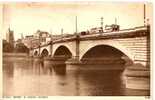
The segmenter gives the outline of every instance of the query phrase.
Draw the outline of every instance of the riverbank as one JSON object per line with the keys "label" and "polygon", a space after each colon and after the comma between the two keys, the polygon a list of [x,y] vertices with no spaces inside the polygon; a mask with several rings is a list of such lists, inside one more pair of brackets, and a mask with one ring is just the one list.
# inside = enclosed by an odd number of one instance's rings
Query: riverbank
{"label": "riverbank", "polygon": [[3,57],[25,57],[29,55],[26,53],[3,53]]}
{"label": "riverbank", "polygon": [[28,54],[26,53],[3,53],[3,59],[2,57],[3,61],[5,61],[10,60],[8,61],[13,60],[26,60],[26,58],[30,58]]}

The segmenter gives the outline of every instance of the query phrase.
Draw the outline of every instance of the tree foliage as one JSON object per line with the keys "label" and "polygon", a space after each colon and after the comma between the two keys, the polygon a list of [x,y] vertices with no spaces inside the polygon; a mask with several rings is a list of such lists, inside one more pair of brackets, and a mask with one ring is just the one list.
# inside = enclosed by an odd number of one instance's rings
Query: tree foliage
{"label": "tree foliage", "polygon": [[12,53],[12,52],[21,53],[29,53],[29,49],[23,44],[25,43],[20,43],[16,44],[15,48],[13,45],[14,44],[9,43],[5,40],[3,40],[3,52]]}
{"label": "tree foliage", "polygon": [[5,40],[3,40],[3,52],[13,52],[14,50],[14,49],[13,45],[12,45]]}
{"label": "tree foliage", "polygon": [[25,43],[18,43],[17,45],[16,43],[15,52],[20,53],[28,53],[29,51],[29,49],[23,44]]}

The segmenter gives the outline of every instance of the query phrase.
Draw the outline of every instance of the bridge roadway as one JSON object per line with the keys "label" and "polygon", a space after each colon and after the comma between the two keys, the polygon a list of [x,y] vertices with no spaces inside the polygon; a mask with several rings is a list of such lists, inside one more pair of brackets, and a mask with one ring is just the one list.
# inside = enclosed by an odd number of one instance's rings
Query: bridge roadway
{"label": "bridge roadway", "polygon": [[[112,59],[118,59],[116,60],[123,59],[124,62],[125,60],[125,65],[127,66],[124,71],[124,74],[126,78],[126,87],[129,88],[135,89],[150,90],[150,27],[148,26],[140,26],[142,27],[138,27],[112,32],[94,34],[82,35],[76,34],[71,36],[65,37],[60,38],[52,41],[49,43],[45,45],[41,45],[40,48],[34,48],[30,51],[30,55],[37,59],[41,56],[41,57],[45,57],[44,58],[45,63],[60,63],[60,61],[64,63],[64,62],[68,65],[83,64],[85,61],[88,62],[91,60],[92,63],[92,59],[96,62],[102,63],[109,62],[109,60],[104,61],[106,57],[108,57],[115,62],[116,61]],[[100,61],[95,61],[99,57],[96,55],[102,55],[103,60]]]}

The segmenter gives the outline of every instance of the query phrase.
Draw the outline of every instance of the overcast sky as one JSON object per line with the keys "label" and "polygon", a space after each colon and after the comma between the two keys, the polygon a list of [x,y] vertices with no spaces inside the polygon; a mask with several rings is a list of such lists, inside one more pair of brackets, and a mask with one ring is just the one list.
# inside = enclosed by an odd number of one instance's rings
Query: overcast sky
{"label": "overcast sky", "polygon": [[[139,2],[139,3],[134,2],[134,3],[127,2],[121,3],[117,2],[90,2],[86,1],[88,2],[61,2],[39,3],[7,3],[3,4],[2,11],[3,11],[1,15],[3,14],[3,24],[2,22],[3,29],[3,33],[7,30],[8,26],[9,27],[13,30],[15,35],[15,39],[21,38],[21,34],[22,32],[24,36],[33,34],[35,32],[39,29],[40,30],[49,32],[53,34],[60,34],[61,32],[61,28],[63,28],[64,32],[64,33],[68,33],[72,34],[75,30],[75,18],[77,15],[78,23],[78,31],[84,31],[91,28],[96,27],[100,27],[101,17],[105,18],[104,19],[103,21],[105,26],[105,24],[111,24],[115,23],[115,18],[117,18],[117,22],[121,27],[121,29],[128,28],[130,28],[138,26],[142,26],[144,21],[143,16],[144,18],[144,4]],[[152,5],[147,3],[146,8],[146,15],[150,20],[151,22],[152,14]],[[4,39],[6,37],[5,34],[2,35]]]}

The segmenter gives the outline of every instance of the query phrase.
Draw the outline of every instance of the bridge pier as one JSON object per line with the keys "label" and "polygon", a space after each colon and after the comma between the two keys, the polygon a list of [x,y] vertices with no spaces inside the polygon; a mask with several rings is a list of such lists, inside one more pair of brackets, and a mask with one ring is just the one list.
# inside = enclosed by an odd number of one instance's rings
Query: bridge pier
{"label": "bridge pier", "polygon": [[44,64],[53,65],[60,65],[65,64],[66,58],[62,57],[44,57]]}
{"label": "bridge pier", "polygon": [[65,64],[66,58],[62,57],[45,57],[44,60],[44,66],[45,66],[51,69],[52,68],[54,73],[57,74],[65,74],[66,72],[66,65]]}
{"label": "bridge pier", "polygon": [[[133,61],[124,56],[125,57],[121,57],[126,61],[125,67],[126,66],[124,73],[125,78],[125,82],[126,88],[132,89],[145,90],[150,90],[150,68],[149,61]],[[149,60],[148,58],[147,60]]]}
{"label": "bridge pier", "polygon": [[66,64],[66,68],[70,70],[72,69],[76,70],[74,69],[79,69],[84,70],[82,69],[87,70],[122,70],[123,72],[124,68],[124,62],[125,64],[124,60],[120,59],[121,58],[109,59],[104,58],[102,59],[98,59],[94,58],[96,59],[91,59],[89,58],[85,60],[79,60],[79,59],[75,57],[75,58],[70,59],[65,62]]}
{"label": "bridge pier", "polygon": [[125,69],[124,74],[126,78],[125,80],[126,88],[133,89],[144,90],[148,90],[149,92],[150,88],[150,68],[146,67],[145,67],[141,64],[137,63],[133,63],[135,64],[129,66]]}
{"label": "bridge pier", "polygon": [[52,67],[52,63],[51,59],[53,58],[50,57],[44,57],[44,61],[42,62],[44,62],[44,66],[47,67]]}

